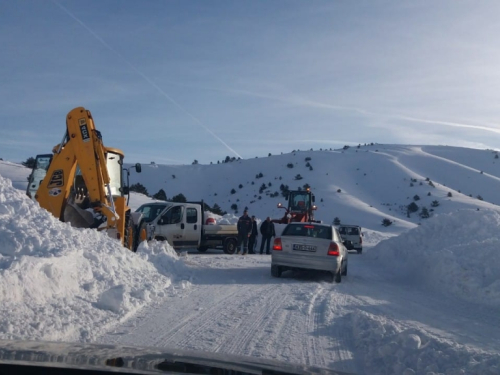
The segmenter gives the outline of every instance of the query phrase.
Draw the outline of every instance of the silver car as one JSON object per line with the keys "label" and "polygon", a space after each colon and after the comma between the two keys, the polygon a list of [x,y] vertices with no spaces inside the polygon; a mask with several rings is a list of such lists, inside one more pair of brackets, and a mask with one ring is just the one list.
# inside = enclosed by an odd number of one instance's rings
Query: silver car
{"label": "silver car", "polygon": [[347,275],[348,261],[348,249],[352,248],[350,241],[343,241],[337,229],[330,225],[317,223],[290,223],[284,229],[282,235],[274,240],[272,255],[271,274],[274,277],[280,277],[282,273],[287,270],[299,270],[308,269],[325,271],[329,271],[333,277],[330,281],[341,282],[341,276]]}

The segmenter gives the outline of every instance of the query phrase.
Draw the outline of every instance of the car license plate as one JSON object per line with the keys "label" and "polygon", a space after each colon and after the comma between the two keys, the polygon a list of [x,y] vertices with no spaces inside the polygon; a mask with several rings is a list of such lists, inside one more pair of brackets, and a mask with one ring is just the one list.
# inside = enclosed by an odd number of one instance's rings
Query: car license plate
{"label": "car license plate", "polygon": [[316,251],[316,246],[307,245],[301,244],[293,244],[293,250],[302,251],[308,251],[312,252]]}

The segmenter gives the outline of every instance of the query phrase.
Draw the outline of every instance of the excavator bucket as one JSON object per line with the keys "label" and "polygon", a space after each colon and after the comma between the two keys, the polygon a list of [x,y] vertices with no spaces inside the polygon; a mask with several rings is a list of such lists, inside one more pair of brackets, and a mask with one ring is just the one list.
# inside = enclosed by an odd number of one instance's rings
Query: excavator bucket
{"label": "excavator bucket", "polygon": [[64,210],[63,217],[63,222],[69,222],[72,227],[79,228],[89,228],[93,224],[94,220],[93,214],[86,210],[84,210],[79,207],[73,202],[67,202]]}

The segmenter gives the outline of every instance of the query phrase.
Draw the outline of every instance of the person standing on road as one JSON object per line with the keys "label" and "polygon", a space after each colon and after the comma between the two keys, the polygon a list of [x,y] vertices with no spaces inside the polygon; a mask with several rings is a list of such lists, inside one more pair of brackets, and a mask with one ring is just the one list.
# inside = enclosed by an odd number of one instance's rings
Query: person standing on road
{"label": "person standing on road", "polygon": [[238,244],[236,254],[239,254],[242,243],[243,245],[243,255],[246,255],[248,251],[248,241],[252,231],[252,219],[248,216],[248,212],[245,208],[243,215],[239,219],[237,224],[238,236]]}
{"label": "person standing on road", "polygon": [[256,242],[258,235],[258,231],[257,224],[255,216],[252,216],[252,229],[251,234],[249,238],[249,254],[255,254],[254,247],[255,249]]}
{"label": "person standing on road", "polygon": [[260,231],[262,235],[262,239],[260,249],[260,254],[263,254],[264,244],[266,241],[266,254],[269,255],[270,253],[270,242],[272,237],[275,237],[275,229],[274,224],[271,220],[269,216],[266,219],[262,224],[260,228]]}

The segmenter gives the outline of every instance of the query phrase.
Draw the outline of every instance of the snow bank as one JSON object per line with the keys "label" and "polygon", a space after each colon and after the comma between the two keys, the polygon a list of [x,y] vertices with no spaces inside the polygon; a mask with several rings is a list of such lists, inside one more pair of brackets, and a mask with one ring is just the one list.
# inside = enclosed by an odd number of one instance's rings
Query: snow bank
{"label": "snow bank", "polygon": [[364,373],[376,375],[402,375],[423,374],[428,375],[447,374],[492,375],[500,373],[500,356],[496,353],[479,352],[444,339],[434,337],[427,333],[414,328],[408,329],[390,320],[363,312],[354,312],[347,317],[352,325],[356,348],[362,359]]}
{"label": "snow bank", "polygon": [[165,288],[171,285],[174,273],[181,262],[172,250],[156,245],[154,256],[148,253],[136,254],[128,251],[117,242],[106,235],[90,229],[76,229],[65,223],[60,222],[21,192],[13,188],[11,181],[0,176],[0,301],[0,339],[30,339],[80,341],[90,341],[149,302],[151,298],[163,296]]}
{"label": "snow bank", "polygon": [[442,291],[473,302],[483,303],[495,306],[500,306],[500,213],[492,210],[463,210],[453,213],[439,215],[426,221],[420,226],[396,237],[391,238],[380,243],[370,251],[366,255],[391,268],[394,273],[409,279],[416,279]]}

